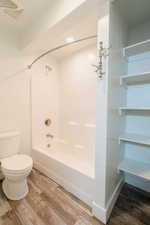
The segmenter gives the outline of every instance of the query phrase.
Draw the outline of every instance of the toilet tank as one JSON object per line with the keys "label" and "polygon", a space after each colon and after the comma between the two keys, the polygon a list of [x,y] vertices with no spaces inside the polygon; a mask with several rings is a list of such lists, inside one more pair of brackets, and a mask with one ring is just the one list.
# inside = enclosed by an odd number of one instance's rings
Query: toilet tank
{"label": "toilet tank", "polygon": [[1,159],[12,156],[19,153],[20,137],[20,133],[16,131],[9,131],[7,132],[0,132],[0,159]]}

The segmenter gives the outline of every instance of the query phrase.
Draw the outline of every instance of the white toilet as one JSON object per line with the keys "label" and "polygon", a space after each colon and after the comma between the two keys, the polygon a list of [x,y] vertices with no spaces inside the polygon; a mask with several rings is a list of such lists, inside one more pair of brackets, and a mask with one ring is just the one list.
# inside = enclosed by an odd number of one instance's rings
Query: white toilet
{"label": "white toilet", "polygon": [[31,157],[26,155],[19,154],[20,136],[19,132],[13,131],[12,132],[8,132],[0,133],[0,155],[1,171],[4,177],[4,182],[3,180],[2,187],[4,192],[8,199],[15,200],[19,200],[23,198],[27,195],[28,191],[27,178],[31,171],[33,166],[33,162]]}

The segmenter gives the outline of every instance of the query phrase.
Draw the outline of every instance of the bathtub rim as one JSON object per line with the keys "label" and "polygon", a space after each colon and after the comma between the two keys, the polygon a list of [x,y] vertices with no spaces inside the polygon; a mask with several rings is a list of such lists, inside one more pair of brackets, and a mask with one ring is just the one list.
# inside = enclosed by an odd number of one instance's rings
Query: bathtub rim
{"label": "bathtub rim", "polygon": [[73,166],[69,164],[69,165],[62,160],[61,160],[57,158],[56,158],[50,154],[49,153],[48,151],[44,150],[40,147],[38,147],[34,146],[33,148],[32,146],[32,151],[37,151],[46,155],[49,157],[50,157],[54,160],[58,162],[59,162],[65,166],[69,167],[74,170],[75,170],[91,179],[93,179],[94,181],[95,177],[95,172],[94,167],[92,168],[91,166],[92,170],[91,174],[89,174],[79,168],[75,167],[73,167]]}

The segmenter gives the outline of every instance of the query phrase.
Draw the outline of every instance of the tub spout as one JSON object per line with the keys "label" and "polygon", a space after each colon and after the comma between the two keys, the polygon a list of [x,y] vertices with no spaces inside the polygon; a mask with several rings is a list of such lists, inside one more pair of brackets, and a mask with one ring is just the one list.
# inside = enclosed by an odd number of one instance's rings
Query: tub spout
{"label": "tub spout", "polygon": [[49,133],[45,135],[47,136],[45,137],[49,138],[53,138],[55,137],[51,134]]}

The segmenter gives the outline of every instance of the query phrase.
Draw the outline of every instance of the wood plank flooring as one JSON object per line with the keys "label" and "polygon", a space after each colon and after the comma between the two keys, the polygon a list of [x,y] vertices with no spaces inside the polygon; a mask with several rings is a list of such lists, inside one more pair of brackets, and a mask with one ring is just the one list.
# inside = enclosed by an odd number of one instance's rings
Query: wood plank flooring
{"label": "wood plank flooring", "polygon": [[[33,170],[31,174],[28,179],[29,188],[30,190],[28,195],[25,199],[18,201],[8,201],[5,197],[0,189],[0,225],[102,225],[102,223],[92,216],[90,208],[85,204],[51,180],[36,170]],[[135,188],[126,184],[125,184],[110,218],[108,225],[150,225],[150,195]]]}

